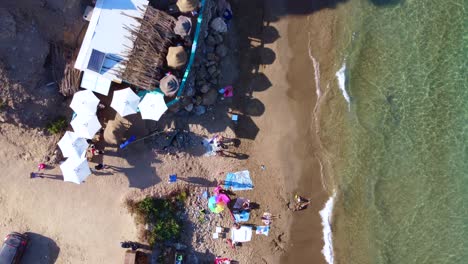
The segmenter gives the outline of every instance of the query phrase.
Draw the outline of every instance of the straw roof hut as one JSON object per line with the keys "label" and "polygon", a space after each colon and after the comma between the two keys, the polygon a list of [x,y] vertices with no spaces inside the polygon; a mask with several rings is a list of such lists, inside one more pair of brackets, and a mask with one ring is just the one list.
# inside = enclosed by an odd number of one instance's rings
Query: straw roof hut
{"label": "straw roof hut", "polygon": [[179,88],[179,82],[177,78],[173,75],[169,75],[160,80],[160,88],[161,90],[166,96],[171,97],[175,96]]}
{"label": "straw roof hut", "polygon": [[175,69],[180,69],[184,67],[187,61],[187,54],[183,46],[178,46],[176,47],[170,47],[168,50],[168,54],[166,58],[168,66],[169,67]]}
{"label": "straw roof hut", "polygon": [[199,8],[199,0],[178,0],[176,4],[179,9],[182,13],[185,13],[193,11]]}
{"label": "straw roof hut", "polygon": [[132,17],[141,25],[139,29],[133,28],[127,28],[131,34],[130,38],[134,43],[133,48],[128,50],[127,60],[123,62],[124,66],[120,73],[121,79],[146,90],[154,90],[159,84],[158,80],[162,78],[163,74],[163,68],[165,64],[165,58],[169,47],[175,37],[174,28],[176,19],[163,11],[148,6],[143,18]]}
{"label": "straw roof hut", "polygon": [[174,29],[175,34],[180,35],[178,36],[184,37],[190,35],[192,27],[192,23],[191,19],[185,16],[179,16],[176,22]]}

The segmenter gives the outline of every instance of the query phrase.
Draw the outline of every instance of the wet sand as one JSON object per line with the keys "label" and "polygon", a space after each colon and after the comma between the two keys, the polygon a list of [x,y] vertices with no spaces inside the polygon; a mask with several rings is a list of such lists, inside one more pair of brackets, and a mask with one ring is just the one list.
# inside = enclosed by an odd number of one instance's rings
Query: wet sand
{"label": "wet sand", "polygon": [[[317,89],[324,91],[325,87],[320,87],[332,79],[333,73],[329,68],[334,62],[334,45],[333,41],[334,11],[329,9],[325,9],[306,16],[289,17],[288,33],[289,45],[293,55],[288,66],[288,103],[291,108],[291,115],[296,119],[296,123],[291,132],[294,136],[292,153],[287,155],[290,159],[285,162],[303,169],[293,176],[297,181],[288,185],[290,191],[311,198],[311,207],[304,211],[298,212],[292,217],[290,229],[290,248],[282,258],[281,263],[294,263],[307,261],[315,263],[326,263],[321,251],[324,245],[323,238],[323,228],[319,212],[324,206],[330,194],[331,185],[327,182],[326,175],[321,176],[319,128],[315,121],[320,112],[315,109],[317,102]],[[311,55],[316,61],[318,69],[314,68]]]}
{"label": "wet sand", "polygon": [[[309,7],[308,11],[297,6],[286,6],[287,1],[254,1],[258,16],[263,15],[263,27],[258,29],[258,21],[246,16],[238,30],[262,36],[263,40],[258,46],[273,51],[274,60],[266,56],[272,52],[259,52],[259,62],[258,73],[264,74],[271,85],[267,89],[251,93],[265,105],[265,114],[252,119],[261,130],[253,143],[251,160],[267,164],[268,171],[275,172],[271,180],[279,180],[282,198],[285,204],[284,213],[287,219],[286,224],[274,228],[284,228],[286,233],[280,239],[287,245],[278,263],[326,263],[321,251],[323,247],[323,237],[321,221],[319,213],[329,196],[324,187],[320,170],[318,131],[314,121],[314,111],[317,98],[314,68],[309,53],[309,48],[317,52],[317,60],[323,64],[323,73],[328,73],[327,62],[333,63],[333,25],[334,21],[333,12],[329,8]],[[312,200],[311,206],[307,210],[293,213],[285,208],[296,193]],[[256,86],[247,79],[252,77],[241,70],[241,84]],[[271,37],[271,32],[277,31],[278,36],[277,40]],[[263,3],[263,11],[259,12],[259,2]],[[242,11],[242,6],[237,10],[248,14],[248,11]]]}

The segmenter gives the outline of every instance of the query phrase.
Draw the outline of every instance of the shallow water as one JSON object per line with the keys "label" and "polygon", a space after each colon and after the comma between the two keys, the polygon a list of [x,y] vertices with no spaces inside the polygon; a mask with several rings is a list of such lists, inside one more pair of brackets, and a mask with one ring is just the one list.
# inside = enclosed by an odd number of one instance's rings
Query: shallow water
{"label": "shallow water", "polygon": [[[468,244],[465,239],[468,235],[468,119],[467,50],[468,46],[467,21],[465,11],[468,6],[467,1],[457,0],[452,1],[418,0],[387,1],[352,0],[341,6],[344,29],[339,46],[341,61],[336,63],[337,78],[325,94],[327,107],[322,107],[320,119],[320,133],[330,176],[333,175],[337,195],[333,231],[335,263],[466,263],[468,259]],[[339,82],[344,85],[344,91],[340,90]]]}

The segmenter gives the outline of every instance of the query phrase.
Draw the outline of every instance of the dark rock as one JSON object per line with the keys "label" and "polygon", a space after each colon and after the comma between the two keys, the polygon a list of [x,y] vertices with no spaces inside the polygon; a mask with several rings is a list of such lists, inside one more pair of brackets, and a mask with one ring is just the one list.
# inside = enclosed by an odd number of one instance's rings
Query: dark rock
{"label": "dark rock", "polygon": [[194,106],[193,104],[188,104],[190,105],[185,106],[185,110],[189,112],[191,112],[193,110]]}
{"label": "dark rock", "polygon": [[207,84],[206,84],[202,86],[200,90],[202,93],[206,93],[210,90],[210,86]]}
{"label": "dark rock", "polygon": [[228,48],[223,44],[221,44],[217,46],[215,51],[216,55],[217,55],[221,58],[226,56],[228,52]]}
{"label": "dark rock", "polygon": [[208,68],[208,72],[211,76],[212,75],[217,71],[217,67],[213,65]]}
{"label": "dark rock", "polygon": [[220,44],[223,43],[223,39],[224,40],[222,35],[221,34],[217,34],[215,37],[215,42],[216,44]]}
{"label": "dark rock", "polygon": [[212,46],[216,45],[217,40],[211,35],[209,35],[206,40],[207,47],[208,46]]}
{"label": "dark rock", "polygon": [[209,45],[211,46],[206,46],[206,50],[205,48],[206,53],[211,53],[215,52],[215,49],[213,45]]}
{"label": "dark rock", "polygon": [[214,78],[209,81],[209,82],[214,85],[217,85],[218,83],[218,79]]}
{"label": "dark rock", "polygon": [[194,109],[195,114],[198,115],[202,115],[206,113],[206,107],[202,105],[198,105],[200,106],[196,106]]}
{"label": "dark rock", "polygon": [[206,106],[215,104],[215,103],[217,99],[218,94],[216,90],[214,89],[210,89],[208,92],[203,95],[203,99],[202,104]]}
{"label": "dark rock", "polygon": [[220,70],[216,70],[215,72],[211,74],[212,79],[213,78],[217,78],[220,74]]}
{"label": "dark rock", "polygon": [[227,27],[226,23],[225,23],[223,18],[219,17],[218,17],[214,19],[213,19],[210,24],[210,28],[217,32],[223,32],[221,33],[227,32]]}
{"label": "dark rock", "polygon": [[192,104],[192,99],[193,98],[189,97],[186,96],[182,98],[181,101],[180,100],[182,106],[184,107],[190,104]]}
{"label": "dark rock", "polygon": [[202,104],[203,100],[201,96],[197,96],[195,100],[195,104],[198,105]]}
{"label": "dark rock", "polygon": [[200,67],[200,68],[197,72],[196,77],[197,81],[199,79],[204,79],[206,77],[207,73],[206,68],[204,67]]}
{"label": "dark rock", "polygon": [[206,65],[204,66],[209,67],[216,64],[216,61],[209,61],[204,64]]}
{"label": "dark rock", "polygon": [[175,113],[179,112],[181,106],[179,105],[181,104],[175,104],[171,106],[171,108],[170,106],[168,110],[173,113]]}
{"label": "dark rock", "polygon": [[210,61],[214,61],[218,60],[218,58],[215,53],[208,53],[206,56],[207,60]]}
{"label": "dark rock", "polygon": [[[3,8],[1,9],[0,10],[0,39],[13,39],[16,35],[16,23],[14,17],[9,13],[7,8]],[[217,40],[213,39],[213,43],[217,42],[215,41]]]}
{"label": "dark rock", "polygon": [[203,85],[207,83],[205,79],[200,79],[202,80],[197,80],[196,83],[197,88],[198,87],[202,87]]}
{"label": "dark rock", "polygon": [[185,92],[186,96],[190,97],[194,95],[195,94],[195,90],[193,86],[194,85],[190,85],[186,88]]}

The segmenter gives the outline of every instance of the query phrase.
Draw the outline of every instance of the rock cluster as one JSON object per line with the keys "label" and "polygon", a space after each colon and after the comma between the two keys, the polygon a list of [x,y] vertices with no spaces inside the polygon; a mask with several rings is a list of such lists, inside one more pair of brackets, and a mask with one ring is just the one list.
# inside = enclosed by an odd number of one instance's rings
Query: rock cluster
{"label": "rock cluster", "polygon": [[[193,75],[193,84],[186,87],[185,92],[185,97],[181,102],[184,109],[189,112],[193,112],[197,115],[203,115],[206,111],[206,107],[216,103],[218,96],[218,90],[221,79],[221,75],[220,62],[228,55],[228,47],[224,44],[227,26],[222,18],[218,17],[206,17],[207,21],[202,29],[206,32],[200,36],[198,46],[199,46],[195,60],[191,70]],[[208,12],[208,16],[216,13],[216,9],[214,12]]]}

